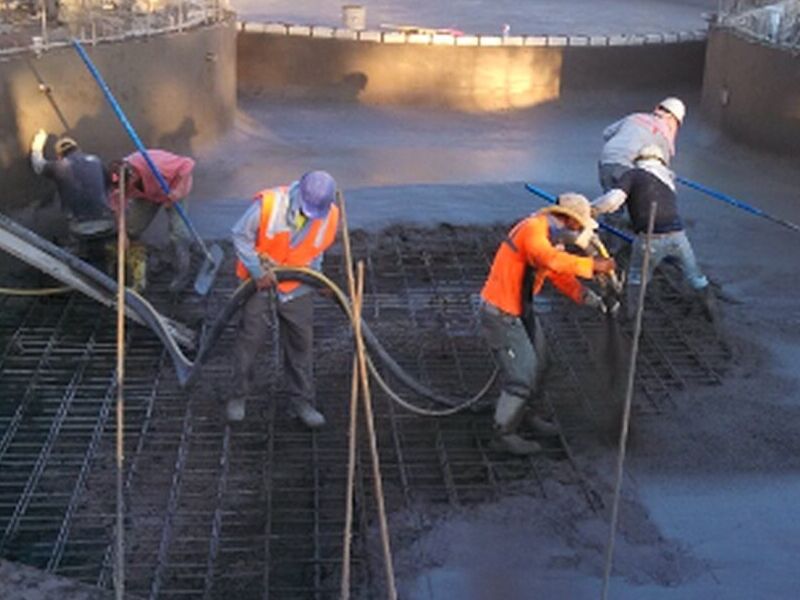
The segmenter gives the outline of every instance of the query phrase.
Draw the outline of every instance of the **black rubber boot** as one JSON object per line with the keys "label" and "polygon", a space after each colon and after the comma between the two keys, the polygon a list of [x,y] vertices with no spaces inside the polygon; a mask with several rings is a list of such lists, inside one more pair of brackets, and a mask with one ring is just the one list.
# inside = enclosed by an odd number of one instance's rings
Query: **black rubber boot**
{"label": "black rubber boot", "polygon": [[713,290],[709,284],[707,286],[698,291],[699,299],[703,316],[710,322],[715,323],[718,319],[718,305],[716,297]]}
{"label": "black rubber boot", "polygon": [[293,400],[290,405],[289,411],[291,415],[300,419],[307,428],[311,429],[318,429],[323,427],[326,423],[325,417],[318,411],[306,400]]}
{"label": "black rubber boot", "polygon": [[499,434],[493,441],[491,445],[494,449],[517,456],[529,456],[537,454],[542,451],[542,447],[535,441],[526,439],[517,434],[513,433],[511,434]]}

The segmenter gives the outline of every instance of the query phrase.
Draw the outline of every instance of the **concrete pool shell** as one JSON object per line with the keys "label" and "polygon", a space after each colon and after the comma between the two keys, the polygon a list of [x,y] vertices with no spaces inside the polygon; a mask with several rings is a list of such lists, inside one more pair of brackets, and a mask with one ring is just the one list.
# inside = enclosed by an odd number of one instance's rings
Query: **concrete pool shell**
{"label": "concrete pool shell", "polygon": [[[796,497],[797,444],[792,427],[797,410],[798,285],[794,234],[688,192],[681,196],[690,234],[704,269],[743,304],[723,307],[735,350],[719,384],[676,391],[659,411],[638,421],[626,482],[620,550],[611,597],[650,598],[789,598],[799,585],[793,566],[792,498]],[[418,236],[416,248],[444,237],[437,223],[477,227],[477,231],[446,230],[447,236],[497,236],[496,223],[509,223],[538,205],[520,186],[527,179],[555,192],[570,188],[595,194],[594,164],[601,127],[625,112],[649,106],[663,90],[601,98],[591,96],[513,113],[472,117],[417,109],[244,101],[231,136],[199,156],[202,165],[215,165],[198,173],[196,218],[207,237],[222,238],[255,189],[294,176],[312,164],[335,172],[344,186],[354,227],[368,231],[363,239],[388,244],[399,231],[384,228],[401,222]],[[423,502],[393,513],[397,561],[404,598],[462,598],[599,597],[599,564],[607,525],[602,511],[594,516],[583,493],[569,494],[574,475],[559,462],[546,459],[542,489],[521,480],[503,484],[496,502]],[[799,180],[791,161],[758,154],[729,142],[700,120],[695,91],[687,89],[691,118],[681,135],[677,168],[683,175],[717,187],[796,222],[799,208],[792,196]],[[219,457],[226,437],[212,398],[183,401],[167,389],[159,410],[184,415],[194,401],[195,440],[208,440],[212,456]],[[302,454],[291,452],[292,443],[310,444],[309,438],[269,413],[247,422],[245,431],[231,432],[230,444],[256,444],[254,460],[262,453],[265,428],[276,426],[288,436],[285,459],[309,467]],[[593,443],[585,430],[571,440],[580,470],[607,499],[613,453]],[[456,296],[479,281],[480,262],[467,261],[474,274]],[[461,325],[470,308],[455,311],[450,327]],[[211,516],[199,526],[209,536],[216,521]],[[446,436],[460,427],[456,421],[440,425]],[[247,476],[246,459],[230,467]],[[486,416],[475,419],[480,440]],[[392,305],[408,293],[381,298]],[[424,260],[412,254],[414,268],[424,268]],[[520,464],[502,462],[500,469],[520,469]],[[165,431],[173,449],[182,442]],[[70,310],[88,310],[80,298]],[[242,514],[258,511],[257,499]],[[367,526],[367,548],[375,533]],[[229,517],[222,507],[222,532]],[[435,317],[425,331],[441,326]],[[432,290],[422,287],[423,304]],[[244,483],[238,500],[248,496]]]}

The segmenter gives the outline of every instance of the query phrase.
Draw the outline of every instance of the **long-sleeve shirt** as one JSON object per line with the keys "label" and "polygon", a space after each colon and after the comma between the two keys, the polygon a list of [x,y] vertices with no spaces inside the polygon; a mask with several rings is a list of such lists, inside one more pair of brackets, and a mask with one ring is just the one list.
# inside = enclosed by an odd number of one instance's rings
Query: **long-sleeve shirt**
{"label": "long-sleeve shirt", "polygon": [[675,155],[675,137],[676,131],[669,126],[667,120],[658,115],[651,113],[633,113],[608,126],[603,133],[604,145],[601,152],[600,164],[619,164],[632,167],[641,149],[649,145],[657,145],[662,151],[664,156],[670,158]]}
{"label": "long-sleeve shirt", "polygon": [[496,253],[488,278],[481,293],[483,300],[512,315],[521,316],[523,307],[523,285],[527,268],[536,269],[536,276],[533,292],[538,294],[545,280],[549,279],[559,291],[577,303],[583,303],[584,287],[576,278],[591,279],[594,274],[594,262],[592,258],[575,255],[558,248],[551,241],[551,228],[559,225],[546,213],[536,213],[518,223],[511,231]]}
{"label": "long-sleeve shirt", "polygon": [[74,150],[64,157],[56,160],[46,160],[39,149],[35,149],[31,155],[31,161],[35,172],[50,179],[55,183],[62,208],[70,218],[70,228],[76,235],[93,235],[113,231],[114,225],[113,215],[106,202],[106,189],[103,165],[97,156]]}
{"label": "long-sleeve shirt", "polygon": [[657,203],[653,233],[669,233],[683,230],[683,224],[678,212],[676,194],[674,188],[667,184],[663,178],[646,169],[638,167],[626,172],[620,179],[617,187],[597,198],[591,205],[597,213],[614,212],[625,202],[635,233],[641,233],[647,230],[651,202]]}
{"label": "long-sleeve shirt", "polygon": [[[256,199],[232,228],[232,235],[234,247],[238,257],[254,280],[258,280],[266,274],[262,264],[262,259],[256,251],[256,239],[258,235],[261,219],[262,203]],[[298,193],[298,183],[294,182],[288,189],[289,199],[288,210],[276,217],[281,221],[277,228],[290,230],[290,243],[293,247],[301,243],[309,232],[311,221],[301,214]],[[310,286],[302,285],[288,293],[278,292],[278,296],[281,301],[287,301],[311,291]],[[318,271],[322,269],[323,253],[320,253],[308,266],[313,269]]]}

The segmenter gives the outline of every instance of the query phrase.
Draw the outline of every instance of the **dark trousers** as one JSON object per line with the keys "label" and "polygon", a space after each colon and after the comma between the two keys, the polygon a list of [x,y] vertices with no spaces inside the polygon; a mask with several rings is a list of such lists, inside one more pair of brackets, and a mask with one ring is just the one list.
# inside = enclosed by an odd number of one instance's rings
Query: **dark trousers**
{"label": "dark trousers", "polygon": [[276,308],[279,338],[284,370],[287,376],[287,386],[291,399],[312,401],[315,394],[313,375],[313,294],[307,293],[285,303],[273,298],[273,292],[267,290],[255,293],[243,308],[233,352],[234,356],[234,375],[236,379],[236,394],[248,395],[252,388],[253,367],[258,353],[272,329],[271,315],[273,302]]}
{"label": "dark trousers", "polygon": [[535,325],[536,330],[533,337],[538,338],[535,346],[531,340],[531,336],[521,318],[503,312],[489,304],[484,304],[480,314],[481,331],[492,352],[501,372],[501,382],[503,391],[528,401],[535,397],[544,362],[544,335],[537,321]]}

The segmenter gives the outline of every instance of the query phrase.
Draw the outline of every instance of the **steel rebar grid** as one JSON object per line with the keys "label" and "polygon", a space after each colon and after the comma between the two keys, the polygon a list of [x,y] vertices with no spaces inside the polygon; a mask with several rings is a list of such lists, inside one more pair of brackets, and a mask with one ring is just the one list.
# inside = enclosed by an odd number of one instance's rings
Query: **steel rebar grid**
{"label": "steel rebar grid", "polygon": [[[224,333],[200,383],[189,391],[180,390],[158,341],[141,327],[131,330],[126,383],[126,493],[130,507],[128,577],[131,591],[147,597],[331,597],[338,590],[346,447],[344,407],[349,393],[350,336],[347,323],[327,301],[318,301],[315,334],[319,404],[330,427],[311,435],[285,415],[277,343],[261,363],[258,391],[250,400],[246,422],[227,427],[220,411],[231,386],[230,352],[236,332],[233,323]],[[0,405],[0,437],[7,449],[0,462],[0,534],[9,538],[4,556],[107,587],[110,582],[110,553],[113,500],[106,489],[113,478],[113,445],[105,408],[113,373],[110,337],[103,332],[104,317],[89,300],[64,298],[4,302],[0,328],[0,395],[11,400]],[[504,228],[447,228],[432,230],[391,230],[380,235],[354,235],[355,254],[366,258],[368,268],[364,315],[399,363],[431,386],[457,396],[474,392],[491,372],[491,360],[475,328],[476,297]],[[485,501],[502,496],[505,483],[526,478],[544,482],[555,473],[583,488],[591,507],[594,491],[571,459],[569,446],[534,461],[510,459],[490,449],[490,413],[466,413],[436,422],[407,414],[376,393],[376,418],[389,511],[419,509],[420,502],[459,504]],[[672,392],[681,386],[712,383],[724,374],[725,356],[702,321],[684,314],[688,304],[659,272],[649,307],[650,345],[644,343],[637,373],[637,410],[643,413],[668,410]],[[551,296],[542,319],[558,360],[546,383],[548,398],[558,413],[570,441],[591,432],[590,405],[575,367],[583,363],[598,325],[593,315]],[[363,591],[372,577],[367,554],[373,537],[370,474],[358,466],[353,591]],[[214,293],[202,303],[189,299],[179,308],[181,317],[212,315],[236,283],[223,269]],[[39,398],[67,398],[71,380],[75,396],[60,418],[54,401],[41,413]],[[326,258],[326,272],[343,282],[337,247]],[[164,282],[156,278],[154,302],[169,306]],[[75,366],[86,363],[82,375],[75,380]],[[17,522],[16,533],[6,530],[11,518]]]}

